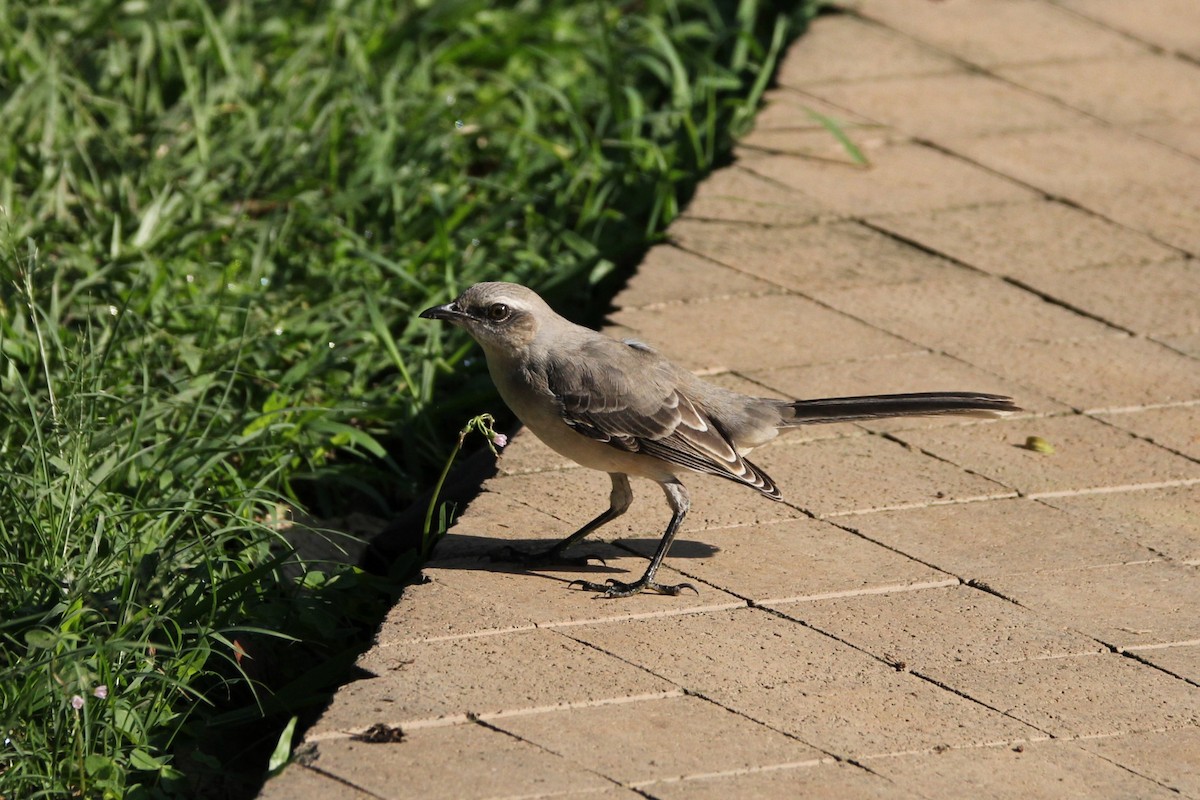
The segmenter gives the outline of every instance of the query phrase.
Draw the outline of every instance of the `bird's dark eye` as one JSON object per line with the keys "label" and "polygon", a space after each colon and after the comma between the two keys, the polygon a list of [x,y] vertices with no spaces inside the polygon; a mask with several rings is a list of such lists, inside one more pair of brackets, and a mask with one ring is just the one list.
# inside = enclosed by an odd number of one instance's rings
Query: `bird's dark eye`
{"label": "bird's dark eye", "polygon": [[486,314],[489,319],[496,322],[502,321],[510,316],[510,309],[505,303],[492,303],[486,310]]}

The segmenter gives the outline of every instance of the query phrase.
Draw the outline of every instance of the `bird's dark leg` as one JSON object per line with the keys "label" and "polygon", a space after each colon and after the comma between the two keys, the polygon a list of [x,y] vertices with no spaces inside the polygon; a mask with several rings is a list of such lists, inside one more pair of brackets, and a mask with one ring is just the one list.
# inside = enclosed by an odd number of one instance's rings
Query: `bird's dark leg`
{"label": "bird's dark leg", "polygon": [[580,585],[584,590],[600,592],[607,597],[628,597],[646,590],[677,596],[685,588],[698,593],[695,587],[689,583],[671,585],[661,584],[654,581],[654,577],[670,547],[681,523],[690,507],[690,499],[683,485],[675,480],[661,484],[672,509],[673,515],[644,575],[639,579],[631,583],[619,582],[611,579],[602,584],[584,581],[575,581],[572,585]]}
{"label": "bird's dark leg", "polygon": [[490,558],[494,561],[506,561],[529,565],[541,565],[562,564],[586,566],[594,556],[565,556],[564,551],[594,531],[622,515],[628,510],[633,497],[628,478],[624,473],[609,473],[612,484],[609,508],[584,525],[579,529],[550,548],[530,553],[525,553],[507,545],[492,552]]}

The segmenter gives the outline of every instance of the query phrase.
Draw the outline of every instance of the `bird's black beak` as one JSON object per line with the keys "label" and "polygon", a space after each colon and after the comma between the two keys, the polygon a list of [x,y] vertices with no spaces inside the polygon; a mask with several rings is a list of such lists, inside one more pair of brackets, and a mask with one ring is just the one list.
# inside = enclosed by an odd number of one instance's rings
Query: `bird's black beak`
{"label": "bird's black beak", "polygon": [[438,319],[453,322],[470,319],[470,315],[458,309],[453,302],[444,305],[436,306],[427,309],[421,312],[419,316],[426,319]]}

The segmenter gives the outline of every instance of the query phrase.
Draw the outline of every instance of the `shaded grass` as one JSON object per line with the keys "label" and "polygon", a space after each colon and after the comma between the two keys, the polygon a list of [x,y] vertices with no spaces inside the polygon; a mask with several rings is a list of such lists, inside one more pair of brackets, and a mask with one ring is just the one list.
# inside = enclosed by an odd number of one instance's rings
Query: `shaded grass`
{"label": "shaded grass", "polygon": [[311,564],[293,581],[277,531],[281,505],[302,502],[326,513],[395,510],[436,479],[448,428],[498,404],[461,337],[413,320],[416,311],[478,279],[515,279],[579,304],[659,235],[701,175],[727,154],[733,136],[747,125],[779,49],[811,12],[811,4],[650,0],[625,4],[462,0],[332,5],[181,1],[38,5],[0,1],[0,480],[0,796],[238,795],[254,783],[228,768],[230,726],[268,717],[278,727],[334,681],[396,588],[355,570]]}

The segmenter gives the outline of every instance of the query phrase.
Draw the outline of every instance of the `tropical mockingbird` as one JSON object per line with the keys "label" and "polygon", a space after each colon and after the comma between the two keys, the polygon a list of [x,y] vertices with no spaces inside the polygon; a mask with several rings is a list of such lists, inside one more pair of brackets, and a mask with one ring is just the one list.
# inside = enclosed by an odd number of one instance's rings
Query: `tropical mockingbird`
{"label": "tropical mockingbird", "polygon": [[564,559],[565,549],[625,512],[633,499],[627,476],[647,477],[662,486],[673,514],[644,575],[630,584],[609,579],[606,584],[578,581],[584,589],[624,598],[647,589],[674,595],[691,584],[664,585],[653,579],[689,508],[689,496],[678,476],[693,471],[715,475],[745,485],[776,501],[782,498],[773,480],[744,456],[782,431],[808,424],[915,415],[956,414],[983,416],[1019,410],[1008,397],[972,392],[943,392],[881,395],[788,401],[747,396],[704,381],[639,341],[615,339],[573,323],[554,312],[535,292],[519,284],[492,282],[473,285],[452,302],[424,310],[420,317],[444,320],[463,328],[482,346],[491,376],[503,400],[523,423],[552,449],[583,466],[608,472],[612,483],[609,508],[548,550],[530,555],[508,552],[523,561],[570,561],[586,564],[586,559]]}

